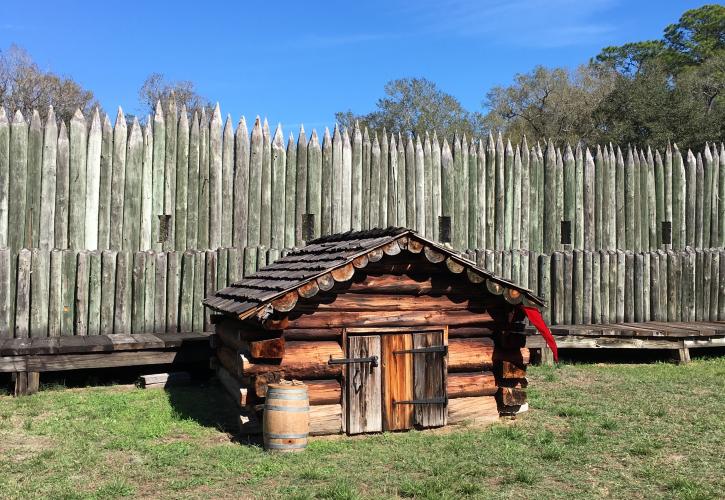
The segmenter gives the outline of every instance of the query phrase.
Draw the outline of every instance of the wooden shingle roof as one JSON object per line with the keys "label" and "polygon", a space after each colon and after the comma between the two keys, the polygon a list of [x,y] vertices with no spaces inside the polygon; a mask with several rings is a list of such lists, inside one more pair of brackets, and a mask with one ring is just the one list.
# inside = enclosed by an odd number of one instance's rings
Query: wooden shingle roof
{"label": "wooden shingle roof", "polygon": [[504,297],[510,304],[523,303],[537,307],[543,306],[545,302],[532,292],[479,267],[473,262],[457,254],[451,249],[421,237],[415,231],[405,228],[390,227],[386,229],[375,229],[329,235],[314,240],[243,279],[215,292],[204,300],[205,305],[215,311],[244,318],[270,306],[277,311],[288,311],[293,308],[299,296],[312,297],[320,290],[330,290],[336,281],[345,281],[351,278],[356,268],[363,268],[370,262],[375,262],[387,255],[395,255],[403,251],[419,254],[423,251],[429,262],[445,264],[452,273],[466,273],[469,280],[487,287],[490,292]]}

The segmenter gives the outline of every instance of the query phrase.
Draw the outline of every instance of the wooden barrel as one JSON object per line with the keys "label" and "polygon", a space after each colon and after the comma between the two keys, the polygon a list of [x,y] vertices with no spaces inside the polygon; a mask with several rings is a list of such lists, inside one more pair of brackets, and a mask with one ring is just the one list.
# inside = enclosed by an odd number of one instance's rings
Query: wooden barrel
{"label": "wooden barrel", "polygon": [[303,451],[307,445],[309,426],[309,401],[307,387],[303,384],[269,384],[267,390],[264,408],[263,435],[264,445],[267,450],[283,452],[296,452]]}

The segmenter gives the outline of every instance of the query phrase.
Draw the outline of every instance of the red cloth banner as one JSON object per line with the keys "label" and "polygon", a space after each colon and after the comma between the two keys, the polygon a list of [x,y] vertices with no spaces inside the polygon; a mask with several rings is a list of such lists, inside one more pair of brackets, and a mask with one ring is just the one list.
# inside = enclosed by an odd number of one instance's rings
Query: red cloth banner
{"label": "red cloth banner", "polygon": [[533,326],[537,329],[544,339],[546,343],[553,353],[554,361],[558,363],[558,351],[556,342],[549,328],[543,319],[539,310],[534,307],[520,305],[520,306]]}

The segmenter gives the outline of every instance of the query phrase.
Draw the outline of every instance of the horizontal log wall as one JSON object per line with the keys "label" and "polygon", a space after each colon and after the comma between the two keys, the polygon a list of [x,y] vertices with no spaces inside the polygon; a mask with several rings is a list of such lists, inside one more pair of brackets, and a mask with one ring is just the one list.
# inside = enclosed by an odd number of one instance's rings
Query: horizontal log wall
{"label": "horizontal log wall", "polygon": [[[306,340],[288,340],[286,331],[263,331],[246,323],[228,318],[221,317],[214,320],[216,334],[213,338],[215,347],[218,379],[240,408],[241,429],[243,433],[260,433],[259,425],[250,424],[250,420],[261,421],[268,384],[278,382],[282,379],[302,379],[307,387],[311,407],[309,431],[313,434],[335,434],[343,431],[343,371],[340,365],[328,366],[327,359],[344,357],[340,335],[329,341],[320,329],[296,330],[295,337]],[[529,362],[529,349],[517,347],[524,344],[522,333],[496,331],[484,328],[465,328],[466,337],[450,338],[448,342],[447,377],[446,394],[448,398],[449,423],[496,420],[499,413],[515,413],[526,400],[526,367]]]}
{"label": "horizontal log wall", "polygon": [[97,111],[87,118],[78,111],[69,123],[58,123],[51,109],[44,124],[36,111],[30,117],[0,111],[0,246],[89,250],[199,250],[260,245],[278,250],[303,244],[303,213],[315,214],[312,235],[391,225],[408,226],[433,239],[438,239],[438,215],[451,216],[453,247],[499,250],[522,249],[548,253],[562,249],[561,221],[571,221],[571,244],[578,250],[657,250],[663,243],[661,221],[672,223],[672,244],[674,249],[722,247],[725,242],[725,155],[724,145],[706,144],[701,151],[680,152],[676,145],[660,151],[600,146],[557,147],[553,143],[513,144],[504,138],[439,137],[435,132],[419,137],[359,129],[300,133],[296,141],[257,117],[249,130],[243,116],[235,127],[230,116],[224,118],[219,107],[191,115],[171,102],[165,109],[159,103],[153,115],[129,123],[120,107],[114,122]]}
{"label": "horizontal log wall", "polygon": [[[23,249],[17,255],[7,248],[0,248],[0,337],[34,337],[122,333],[210,331],[209,318],[201,303],[204,297],[242,276],[244,256],[253,255],[254,266],[246,269],[247,274],[279,254],[261,247],[249,248],[223,248],[212,251],[161,252],[93,251]],[[533,290],[546,299],[549,305],[543,312],[551,324],[586,324],[646,321],[704,321],[725,320],[725,249],[686,250],[676,251],[633,252],[611,251],[573,251],[542,254],[520,250],[468,252],[468,256],[484,267]],[[432,310],[420,315],[414,311],[382,312],[359,326],[389,326],[408,317],[411,325],[433,323],[450,325],[450,338],[478,336],[478,332],[491,331],[484,314],[473,315],[452,301],[450,310]],[[339,336],[343,313],[321,310],[315,314],[300,316],[289,321],[285,335],[289,340],[305,340],[311,335],[328,340]],[[444,292],[456,295],[456,287],[440,289],[425,281],[409,284],[385,284],[384,277],[370,277],[371,283],[377,280],[383,293]],[[357,293],[354,284],[345,293]]]}

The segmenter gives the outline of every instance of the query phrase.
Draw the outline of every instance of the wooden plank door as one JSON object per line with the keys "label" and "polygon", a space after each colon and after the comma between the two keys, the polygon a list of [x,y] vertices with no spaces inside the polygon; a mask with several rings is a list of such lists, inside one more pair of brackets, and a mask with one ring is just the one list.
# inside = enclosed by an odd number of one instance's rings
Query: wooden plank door
{"label": "wooden plank door", "polygon": [[[445,351],[413,353],[413,391],[414,399],[418,401],[439,401],[422,404],[415,404],[414,415],[415,425],[421,427],[436,427],[446,425],[447,413],[446,385],[447,381],[447,356]],[[446,344],[443,331],[429,332],[413,333],[412,338],[413,349],[442,347]]]}
{"label": "wooden plank door", "polygon": [[[347,424],[346,428],[348,434],[355,434],[369,432],[378,432],[382,431],[381,394],[381,365],[374,366],[370,363],[354,363],[347,365],[346,386]],[[348,336],[348,359],[363,358],[374,356],[381,358],[381,340],[379,334],[369,336]]]}
{"label": "wooden plank door", "polygon": [[383,399],[383,430],[403,430],[413,428],[413,406],[409,404],[395,404],[401,401],[409,401],[413,399],[413,360],[411,355],[394,354],[399,351],[412,349],[412,336],[409,332],[401,334],[385,334],[381,336],[382,341]]}

